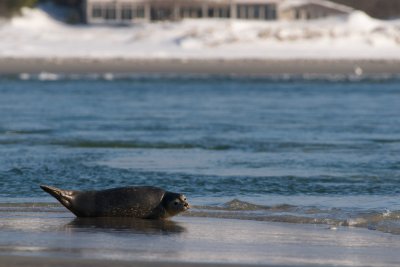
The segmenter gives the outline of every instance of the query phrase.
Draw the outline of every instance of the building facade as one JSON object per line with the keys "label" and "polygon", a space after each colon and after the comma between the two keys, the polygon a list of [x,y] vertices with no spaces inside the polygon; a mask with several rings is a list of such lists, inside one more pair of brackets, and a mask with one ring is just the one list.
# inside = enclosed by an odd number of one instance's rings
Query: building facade
{"label": "building facade", "polygon": [[343,15],[351,13],[354,9],[350,7],[323,0],[301,0],[299,1],[287,1],[283,2],[280,6],[280,10],[279,14],[281,19],[290,20],[306,20],[324,18],[324,17],[333,16]]}
{"label": "building facade", "polygon": [[150,21],[159,21],[168,20],[175,21],[187,18],[220,18],[262,20],[295,19],[310,19],[345,13],[345,8],[350,9],[350,8],[335,4],[322,0],[86,0],[84,4],[87,24],[104,24],[127,25],[139,22]]}
{"label": "building facade", "polygon": [[86,21],[90,24],[129,24],[137,22],[146,21],[179,20],[186,18],[229,18],[248,19],[271,20],[277,19],[277,1],[273,0],[177,0],[86,0],[85,7]]}

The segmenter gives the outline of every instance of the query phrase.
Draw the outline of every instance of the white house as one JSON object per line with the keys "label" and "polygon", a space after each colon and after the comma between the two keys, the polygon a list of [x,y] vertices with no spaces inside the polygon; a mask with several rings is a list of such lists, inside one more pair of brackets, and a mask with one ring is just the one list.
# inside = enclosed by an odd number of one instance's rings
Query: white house
{"label": "white house", "polygon": [[323,0],[291,0],[289,1],[283,1],[280,5],[280,19],[292,20],[307,19],[316,19],[325,17],[332,16],[347,14],[351,13],[354,9],[350,7],[329,1]]}
{"label": "white house", "polygon": [[346,6],[337,4],[324,0],[86,0],[84,4],[87,24],[130,24],[143,21],[178,20],[186,18],[220,18],[241,19],[264,20],[278,20],[285,19],[289,20],[302,19],[312,19],[330,16],[350,13],[353,9]]}

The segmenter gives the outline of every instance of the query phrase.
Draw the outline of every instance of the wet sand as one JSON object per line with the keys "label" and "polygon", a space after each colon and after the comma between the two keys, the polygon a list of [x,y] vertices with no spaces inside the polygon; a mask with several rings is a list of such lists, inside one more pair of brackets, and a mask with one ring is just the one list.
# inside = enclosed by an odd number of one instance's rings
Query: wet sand
{"label": "wet sand", "polygon": [[78,74],[87,74],[96,73],[101,74],[108,73],[131,74],[159,74],[164,75],[185,74],[208,75],[252,75],[256,76],[279,75],[289,74],[294,75],[312,74],[323,75],[331,75],[338,74],[342,75],[383,74],[395,75],[400,74],[400,60],[395,60],[391,61],[385,60],[258,60],[246,59],[242,60],[238,59],[227,60],[221,59],[210,60],[192,59],[187,60],[183,59],[125,59],[121,58],[103,59],[59,58],[0,58],[0,75],[28,73],[28,74],[47,73]]}
{"label": "wet sand", "polygon": [[6,209],[0,210],[0,266],[14,267],[21,266],[157,266],[255,266],[387,266],[399,266],[400,236],[364,229],[345,227],[331,227],[327,225],[310,225],[199,217],[178,216],[171,221],[162,222],[143,220],[99,218],[93,219],[76,219],[72,214],[52,208],[21,208],[13,209],[9,204]]}
{"label": "wet sand", "polygon": [[64,267],[74,267],[78,266],[87,267],[94,267],[92,266],[101,267],[111,267],[109,266],[118,267],[190,267],[254,267],[259,265],[238,264],[204,263],[161,262],[151,262],[107,260],[82,259],[70,258],[63,258],[63,259],[52,257],[47,257],[5,256],[0,256],[0,267],[47,267],[51,266]]}

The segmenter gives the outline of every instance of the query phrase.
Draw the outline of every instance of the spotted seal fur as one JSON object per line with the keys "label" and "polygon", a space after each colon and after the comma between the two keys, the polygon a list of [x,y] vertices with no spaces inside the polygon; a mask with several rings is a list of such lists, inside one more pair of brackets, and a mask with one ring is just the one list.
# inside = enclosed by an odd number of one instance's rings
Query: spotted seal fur
{"label": "spotted seal fur", "polygon": [[95,191],[84,191],[64,190],[45,185],[40,185],[42,189],[54,197],[63,205],[78,217],[132,217],[146,219],[166,219],[186,210],[190,207],[185,195],[166,191],[158,187],[146,186],[138,186],[124,187]]}

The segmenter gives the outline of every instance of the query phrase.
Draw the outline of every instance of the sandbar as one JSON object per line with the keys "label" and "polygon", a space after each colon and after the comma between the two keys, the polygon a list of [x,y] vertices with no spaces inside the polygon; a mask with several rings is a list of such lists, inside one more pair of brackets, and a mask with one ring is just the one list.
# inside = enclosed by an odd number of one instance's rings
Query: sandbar
{"label": "sandbar", "polygon": [[97,218],[79,219],[60,208],[49,208],[42,206],[35,208],[14,209],[8,205],[6,209],[0,210],[0,267],[45,266],[160,266],[190,266],[308,266],[380,266],[391,267],[400,266],[400,236],[366,229],[346,227],[332,227],[327,225],[300,224],[202,217],[184,216],[174,217],[171,221],[161,222],[146,220]]}
{"label": "sandbar", "polygon": [[78,74],[104,73],[133,74],[139,75],[146,74],[171,75],[223,75],[256,76],[285,75],[285,74],[296,75],[312,74],[321,75],[396,75],[400,74],[400,60],[353,60],[345,59],[341,60],[301,59],[288,60],[270,59],[187,59],[142,59],[120,58],[20,58],[4,57],[0,59],[0,75],[12,75],[24,73],[31,74],[44,73]]}
{"label": "sandbar", "polygon": [[238,266],[247,267],[256,267],[259,265],[241,264],[232,264],[210,263],[166,262],[154,261],[156,262],[132,261],[108,260],[82,259],[74,258],[39,257],[25,256],[0,256],[0,267],[46,267],[50,266],[65,267],[74,267],[78,266],[87,267],[85,266],[108,267],[112,266],[115,267],[187,267],[240,267]]}

